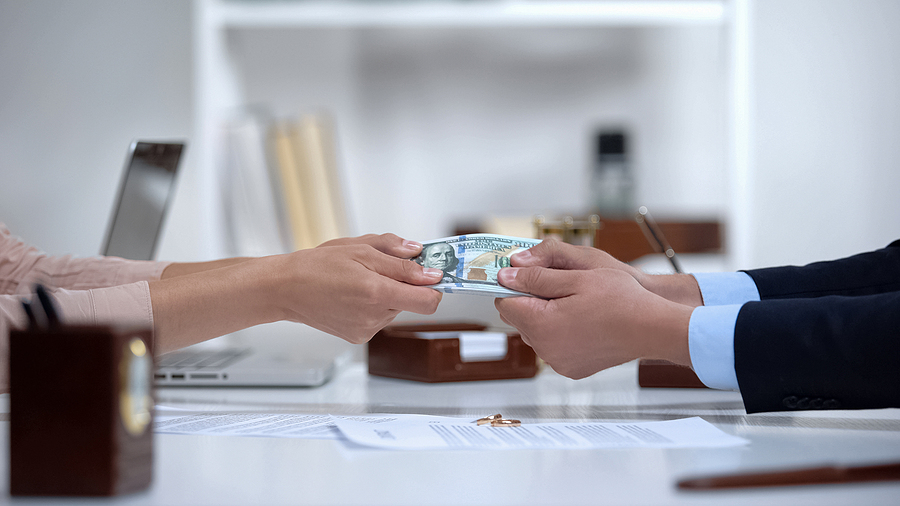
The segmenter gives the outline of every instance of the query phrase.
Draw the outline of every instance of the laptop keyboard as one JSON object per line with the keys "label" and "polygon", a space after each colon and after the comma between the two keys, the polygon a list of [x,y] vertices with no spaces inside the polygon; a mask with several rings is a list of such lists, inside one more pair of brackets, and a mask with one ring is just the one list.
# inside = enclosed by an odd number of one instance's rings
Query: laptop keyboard
{"label": "laptop keyboard", "polygon": [[202,370],[217,370],[227,366],[249,353],[248,349],[227,349],[223,350],[194,350],[178,351],[166,354],[157,359],[157,368],[163,368]]}

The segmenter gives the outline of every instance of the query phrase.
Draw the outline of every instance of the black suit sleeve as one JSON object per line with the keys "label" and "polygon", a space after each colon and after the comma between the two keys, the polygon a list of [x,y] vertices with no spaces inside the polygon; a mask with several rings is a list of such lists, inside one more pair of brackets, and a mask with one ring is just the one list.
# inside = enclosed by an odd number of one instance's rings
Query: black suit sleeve
{"label": "black suit sleeve", "polygon": [[861,296],[828,296],[810,299],[789,299],[749,302],[740,309],[735,329],[735,370],[747,413],[804,409],[854,409],[900,407],[900,291],[891,293]]}
{"label": "black suit sleeve", "polygon": [[886,248],[834,261],[813,263],[803,267],[780,267],[745,271],[756,283],[762,300],[745,304],[738,314],[734,336],[735,370],[747,412],[811,409],[852,409],[900,407],[900,259],[900,241],[896,241]]}
{"label": "black suit sleeve", "polygon": [[790,266],[751,270],[744,271],[752,278],[758,289],[761,300],[775,299],[820,297],[832,295],[856,296],[900,291],[900,240],[892,243],[886,248],[837,260],[813,263],[802,267]]}

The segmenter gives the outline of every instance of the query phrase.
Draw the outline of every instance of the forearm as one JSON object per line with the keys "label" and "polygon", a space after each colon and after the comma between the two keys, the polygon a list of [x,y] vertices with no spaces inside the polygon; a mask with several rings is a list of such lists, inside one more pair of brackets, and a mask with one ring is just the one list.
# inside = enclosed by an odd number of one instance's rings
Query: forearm
{"label": "forearm", "polygon": [[162,274],[160,279],[167,279],[180,276],[202,272],[223,267],[227,267],[241,263],[251,259],[246,257],[237,257],[203,262],[173,263],[166,267]]}
{"label": "forearm", "polygon": [[[156,353],[163,353],[259,324],[278,320],[281,316],[271,301],[272,286],[271,273],[278,272],[276,265],[280,257],[267,257],[255,259],[235,259],[197,264],[174,264],[175,270],[166,269],[163,279],[149,283],[153,313]],[[197,267],[208,267],[192,272],[186,272]],[[187,267],[184,273],[179,272],[179,267]]]}
{"label": "forearm", "polygon": [[366,342],[403,310],[432,315],[440,300],[440,293],[421,285],[433,285],[443,272],[437,269],[425,269],[407,259],[420,251],[421,246],[405,244],[399,237],[386,234],[381,236],[368,236],[331,247],[300,250],[289,254],[247,259],[237,259],[187,267],[217,267],[186,274],[168,276],[150,285],[157,350],[162,353],[262,323],[284,320],[302,323],[355,343]]}

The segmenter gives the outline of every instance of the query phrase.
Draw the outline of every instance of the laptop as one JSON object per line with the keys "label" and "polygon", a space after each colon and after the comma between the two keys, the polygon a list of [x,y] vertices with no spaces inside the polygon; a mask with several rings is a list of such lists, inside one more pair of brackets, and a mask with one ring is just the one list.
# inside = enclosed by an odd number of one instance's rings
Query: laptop
{"label": "laptop", "polygon": [[[299,355],[252,346],[226,347],[208,346],[214,343],[203,343],[157,357],[157,369],[154,376],[156,386],[242,386],[265,387],[276,386],[305,387],[322,385],[333,376],[337,359],[333,354],[306,353]],[[130,145],[117,195],[100,254],[138,260],[151,260],[155,258],[156,250],[175,187],[174,183],[185,146],[184,142],[135,141]],[[288,327],[271,325],[242,332],[297,332],[297,323]]]}
{"label": "laptop", "polygon": [[136,260],[152,260],[155,256],[157,244],[173,191],[175,178],[185,144],[179,142],[165,143],[136,141],[130,145],[121,182],[101,250],[103,256],[115,256]]}

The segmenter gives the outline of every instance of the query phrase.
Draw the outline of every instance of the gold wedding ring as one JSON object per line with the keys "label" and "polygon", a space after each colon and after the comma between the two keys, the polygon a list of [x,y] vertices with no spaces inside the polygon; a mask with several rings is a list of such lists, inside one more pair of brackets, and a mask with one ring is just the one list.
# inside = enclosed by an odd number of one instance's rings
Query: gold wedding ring
{"label": "gold wedding ring", "polygon": [[520,420],[510,419],[504,419],[501,414],[496,414],[488,416],[475,420],[478,426],[489,424],[493,427],[519,427],[521,424]]}
{"label": "gold wedding ring", "polygon": [[495,414],[493,415],[487,416],[479,419],[475,421],[479,426],[487,424],[493,422],[493,421],[502,419],[502,415],[500,414]]}

